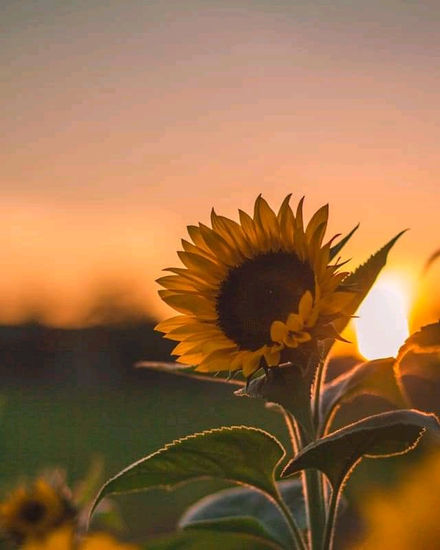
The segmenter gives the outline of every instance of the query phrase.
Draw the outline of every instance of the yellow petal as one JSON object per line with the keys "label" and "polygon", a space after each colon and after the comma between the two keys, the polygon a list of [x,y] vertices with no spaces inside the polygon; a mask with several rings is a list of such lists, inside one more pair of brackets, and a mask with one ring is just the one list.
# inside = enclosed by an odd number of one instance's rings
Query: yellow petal
{"label": "yellow petal", "polygon": [[208,332],[217,331],[221,334],[215,323],[209,322],[204,322],[197,321],[187,316],[185,317],[189,320],[186,324],[171,330],[167,335],[169,338],[173,336],[179,337],[179,341],[184,339],[189,336],[198,335],[203,335]]}
{"label": "yellow petal", "polygon": [[303,331],[305,332],[300,332],[295,334],[294,337],[298,343],[303,343],[311,340],[311,336],[310,333]]}
{"label": "yellow petal", "polygon": [[283,219],[285,216],[288,210],[292,211],[291,210],[289,203],[292,195],[290,192],[284,199],[280,207],[278,212],[277,217],[279,221]]}
{"label": "yellow petal", "polygon": [[156,282],[167,289],[172,290],[182,290],[190,293],[198,292],[194,285],[191,281],[178,276],[168,275],[169,276],[164,276],[157,279],[156,278]]}
{"label": "yellow petal", "polygon": [[293,213],[291,208],[289,202],[291,195],[289,194],[284,200],[277,215],[280,229],[281,238],[281,242],[285,250],[289,250],[293,249],[294,245],[294,241],[295,221]]}
{"label": "yellow petal", "polygon": [[205,355],[201,353],[197,353],[193,354],[185,354],[176,358],[176,362],[190,366],[195,366],[199,364],[205,357]]}
{"label": "yellow petal", "polygon": [[306,234],[307,241],[310,242],[316,230],[324,223],[323,235],[325,232],[328,220],[329,208],[328,203],[317,210],[312,217],[307,225]]}
{"label": "yellow petal", "polygon": [[288,330],[294,332],[302,330],[303,326],[303,321],[301,317],[297,314],[289,314],[288,318],[286,323]]}
{"label": "yellow petal", "polygon": [[280,241],[278,221],[277,217],[268,204],[260,195],[255,202],[255,209],[254,220],[256,225],[260,227],[262,232],[265,236],[265,246],[275,249],[279,249]]}
{"label": "yellow petal", "polygon": [[189,294],[178,294],[165,290],[163,291],[159,291],[159,294],[166,303],[181,313],[192,315],[196,315],[202,318],[215,320],[217,316],[215,309],[215,305],[201,296]]}
{"label": "yellow petal", "polygon": [[206,289],[216,289],[219,284],[219,279],[213,275],[207,274],[196,274],[195,272],[185,268],[167,268],[164,270],[176,274],[183,279],[189,281],[195,288]]}
{"label": "yellow petal", "polygon": [[203,224],[200,224],[200,230],[205,241],[216,258],[216,259],[229,266],[233,266],[240,262],[242,258],[237,250],[233,250],[227,243],[222,236]]}
{"label": "yellow petal", "polygon": [[259,369],[262,355],[261,351],[257,351],[255,352],[249,352],[244,356],[243,361],[242,369],[244,377],[248,377]]}
{"label": "yellow petal", "polygon": [[245,259],[251,255],[251,248],[244,236],[243,230],[239,224],[234,221],[222,216],[218,216],[213,209],[211,213],[211,221],[213,229],[220,234],[230,246],[231,248],[237,250]]}
{"label": "yellow petal", "polygon": [[184,315],[180,315],[161,321],[154,327],[156,331],[166,333],[172,330],[185,325],[188,323],[188,316]]}
{"label": "yellow petal", "polygon": [[304,322],[309,316],[312,310],[313,306],[313,298],[312,294],[308,289],[303,295],[300,300],[298,309],[299,311],[299,315]]}
{"label": "yellow petal", "polygon": [[178,255],[184,265],[189,269],[194,270],[197,275],[202,277],[207,276],[213,276],[218,279],[222,279],[225,273],[225,269],[217,263],[211,261],[204,257],[194,253],[184,252],[179,251]]}
{"label": "yellow petal", "polygon": [[264,355],[267,365],[273,367],[271,366],[276,366],[279,364],[280,360],[281,353],[279,349],[274,347],[271,347],[267,346],[266,351],[265,349]]}
{"label": "yellow petal", "polygon": [[210,251],[201,234],[199,227],[192,225],[186,227],[189,235],[191,239],[195,245],[209,253]]}
{"label": "yellow petal", "polygon": [[271,340],[275,342],[282,343],[286,335],[288,330],[286,326],[283,322],[279,321],[274,321],[271,326],[270,331]]}
{"label": "yellow petal", "polygon": [[222,350],[218,351],[215,351],[205,357],[203,361],[197,366],[196,370],[202,372],[213,372],[230,370],[231,364],[231,353],[228,353]]}
{"label": "yellow petal", "polygon": [[189,242],[184,239],[181,239],[182,248],[186,252],[199,255],[211,261],[216,261],[215,257],[210,250],[206,250],[206,248],[201,248]]}
{"label": "yellow petal", "polygon": [[302,197],[299,202],[297,208],[296,214],[295,216],[296,226],[303,234],[304,232],[303,217],[303,209],[304,197]]}
{"label": "yellow petal", "polygon": [[240,222],[246,236],[248,242],[252,251],[259,251],[259,238],[256,229],[255,224],[251,217],[245,212],[239,209]]}

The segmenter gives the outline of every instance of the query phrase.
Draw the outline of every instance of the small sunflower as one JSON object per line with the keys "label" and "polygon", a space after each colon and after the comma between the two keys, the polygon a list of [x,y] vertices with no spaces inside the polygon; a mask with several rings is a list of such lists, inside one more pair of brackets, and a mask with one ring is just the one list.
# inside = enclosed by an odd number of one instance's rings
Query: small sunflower
{"label": "small sunflower", "polygon": [[18,541],[26,540],[43,537],[61,525],[72,521],[75,514],[73,507],[61,490],[54,487],[44,479],[38,478],[30,488],[20,487],[10,494],[9,498],[0,504],[0,528],[7,534]]}
{"label": "small sunflower", "polygon": [[253,217],[239,210],[240,223],[211,212],[211,228],[201,223],[197,226],[188,226],[188,232],[192,242],[182,240],[183,251],[177,252],[185,268],[170,268],[166,270],[172,273],[157,280],[165,288],[158,292],[163,300],[182,314],[157,324],[156,328],[169,338],[179,342],[173,351],[181,363],[194,366],[201,372],[233,371],[241,369],[246,378],[264,365],[275,366],[288,356],[288,352],[331,333],[332,320],[344,314],[344,307],[351,297],[340,285],[347,274],[339,271],[341,264],[329,265],[331,241],[323,244],[328,218],[328,205],[322,207],[314,214],[305,229],[303,222],[303,198],[299,203],[295,214],[289,204],[290,195],[284,199],[277,215],[260,195],[256,200]]}
{"label": "small sunflower", "polygon": [[63,527],[55,530],[42,539],[33,539],[24,545],[20,550],[136,550],[138,546],[131,544],[119,542],[110,535],[106,533],[94,533],[81,540],[77,539],[73,530],[71,527]]}

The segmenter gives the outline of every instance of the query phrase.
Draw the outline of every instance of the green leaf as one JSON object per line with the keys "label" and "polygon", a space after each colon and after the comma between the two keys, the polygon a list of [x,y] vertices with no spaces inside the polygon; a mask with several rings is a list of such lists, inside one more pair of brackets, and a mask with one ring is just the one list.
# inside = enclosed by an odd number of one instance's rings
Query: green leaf
{"label": "green leaf", "polygon": [[185,530],[191,529],[199,529],[222,532],[237,533],[253,535],[273,542],[277,542],[259,521],[255,518],[251,516],[243,516],[218,518],[195,521],[185,527],[181,527]]}
{"label": "green leaf", "polygon": [[341,429],[303,448],[291,462],[285,468],[282,475],[287,476],[295,473],[303,469],[314,468],[319,470],[326,474],[334,489],[338,489],[347,475],[358,462],[364,457],[372,457],[391,456],[405,453],[415,446],[425,430],[429,430],[438,437],[440,436],[440,425],[437,418],[434,414],[427,414],[414,410],[398,410],[375,415],[359,421]]}
{"label": "green leaf", "polygon": [[201,373],[197,371],[193,367],[174,362],[146,361],[141,361],[134,365],[138,368],[146,368],[160,372],[210,382],[217,382],[236,385],[237,386],[245,386],[245,381],[231,378],[229,373],[220,373],[213,375],[213,373]]}
{"label": "green leaf", "polygon": [[321,396],[320,412],[321,422],[324,427],[327,424],[330,417],[334,415],[337,409],[342,403],[351,401],[357,396],[363,394],[373,394],[384,398],[399,408],[403,408],[408,406],[407,400],[396,378],[394,367],[395,359],[391,357],[362,363],[324,386]]}
{"label": "green leaf", "polygon": [[[401,362],[408,353],[421,354],[433,354],[440,353],[440,319],[438,322],[427,325],[423,327],[417,332],[413,333],[405,342],[399,351],[396,362],[396,370],[400,373]],[[421,367],[410,374],[414,374],[423,375],[423,367]]]}
{"label": "green leaf", "polygon": [[359,224],[357,224],[347,235],[340,240],[337,244],[330,248],[329,257],[331,261],[342,249],[345,245],[350,239],[357,230],[359,228]]}
{"label": "green leaf", "polygon": [[200,529],[189,529],[182,532],[152,540],[145,546],[145,550],[199,550],[203,549],[210,550],[280,550],[281,547],[275,543],[260,537],[248,534],[242,534],[231,532],[223,532]]}
{"label": "green leaf", "polygon": [[[388,254],[394,245],[406,229],[398,234],[360,266],[343,281],[343,287],[349,287],[353,292],[353,297],[347,309],[347,316],[354,315],[359,306],[370,290],[380,272],[386,263]],[[350,319],[345,317],[336,320],[333,324],[338,332],[342,332]]]}
{"label": "green leaf", "polygon": [[254,487],[275,499],[279,497],[274,479],[274,470],[285,454],[283,446],[272,436],[261,429],[239,426],[211,430],[189,436],[174,442],[124,469],[106,483],[100,490],[92,508],[91,514],[105,495],[141,491],[157,487],[172,488],[180,484],[204,477],[226,480]]}
{"label": "green leaf", "polygon": [[[253,517],[262,524],[273,539],[278,541],[285,546],[291,545],[291,537],[283,517],[277,507],[260,493],[248,488],[239,487],[223,490],[208,496],[197,502],[188,509],[179,521],[179,526],[183,528],[191,527],[196,522],[202,522],[222,518],[235,518],[245,516]],[[295,479],[281,481],[277,485],[285,502],[294,515],[298,527],[302,530],[308,528],[301,482]]]}

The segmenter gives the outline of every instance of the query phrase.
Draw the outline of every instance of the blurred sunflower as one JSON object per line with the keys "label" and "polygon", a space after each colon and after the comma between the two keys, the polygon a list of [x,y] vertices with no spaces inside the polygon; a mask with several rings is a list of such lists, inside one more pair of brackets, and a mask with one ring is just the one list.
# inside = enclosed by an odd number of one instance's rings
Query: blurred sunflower
{"label": "blurred sunflower", "polygon": [[353,550],[435,550],[440,548],[440,526],[439,519],[440,497],[440,452],[436,451],[430,454],[421,461],[404,472],[399,485],[390,489],[372,492],[367,498],[363,497],[360,503],[361,515],[366,527],[365,539],[349,547]]}
{"label": "blurred sunflower", "polygon": [[8,498],[0,504],[0,526],[3,532],[19,542],[24,540],[42,537],[56,528],[72,521],[75,515],[75,510],[62,488],[53,486],[40,477],[29,488],[20,487],[10,494]]}
{"label": "blurred sunflower", "polygon": [[136,550],[138,546],[119,542],[107,533],[95,533],[88,536],[82,540],[76,540],[72,528],[67,527],[56,530],[43,539],[35,539],[30,541],[23,546],[20,550]]}
{"label": "blurred sunflower", "polygon": [[158,278],[158,283],[166,289],[158,292],[163,300],[182,314],[157,324],[156,328],[171,339],[180,342],[173,351],[180,363],[196,366],[198,371],[207,372],[242,370],[247,378],[262,366],[263,357],[267,366],[275,366],[291,357],[287,352],[326,336],[333,336],[332,321],[344,314],[344,306],[353,297],[341,284],[347,273],[339,272],[340,264],[330,265],[331,241],[323,244],[328,218],[328,206],[323,206],[314,214],[305,229],[303,222],[303,199],[299,202],[295,215],[289,204],[290,195],[284,199],[277,215],[260,195],[256,200],[253,217],[240,210],[240,223],[218,215],[212,209],[211,218],[212,228],[202,224],[187,227],[192,243],[182,239],[183,251],[177,252],[185,268],[167,268],[173,274]]}

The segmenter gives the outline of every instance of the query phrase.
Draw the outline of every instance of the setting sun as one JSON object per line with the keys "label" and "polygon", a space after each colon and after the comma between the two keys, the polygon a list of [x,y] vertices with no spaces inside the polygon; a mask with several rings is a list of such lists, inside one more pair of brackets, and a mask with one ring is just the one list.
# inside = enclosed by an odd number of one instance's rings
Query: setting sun
{"label": "setting sun", "polygon": [[359,351],[366,358],[371,360],[383,357],[395,356],[398,350],[408,336],[408,296],[404,283],[400,278],[388,276],[380,279],[373,287],[358,311],[355,326]]}

